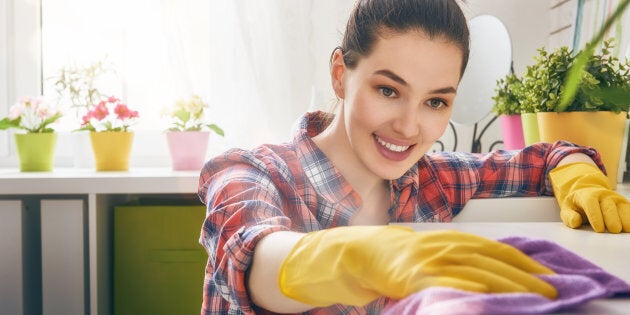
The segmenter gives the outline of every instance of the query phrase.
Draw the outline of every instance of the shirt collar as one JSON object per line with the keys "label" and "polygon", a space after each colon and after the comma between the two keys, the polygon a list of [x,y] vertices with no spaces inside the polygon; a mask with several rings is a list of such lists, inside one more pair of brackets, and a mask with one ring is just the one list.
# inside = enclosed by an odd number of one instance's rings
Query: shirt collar
{"label": "shirt collar", "polygon": [[345,199],[349,197],[353,198],[355,204],[358,204],[359,199],[357,194],[339,171],[328,158],[313,141],[311,138],[322,132],[328,125],[332,119],[333,114],[320,111],[309,112],[304,115],[299,123],[299,127],[294,136],[294,141],[296,142],[299,153],[300,162],[305,172],[306,176],[309,180],[318,194],[332,204],[338,204]]}

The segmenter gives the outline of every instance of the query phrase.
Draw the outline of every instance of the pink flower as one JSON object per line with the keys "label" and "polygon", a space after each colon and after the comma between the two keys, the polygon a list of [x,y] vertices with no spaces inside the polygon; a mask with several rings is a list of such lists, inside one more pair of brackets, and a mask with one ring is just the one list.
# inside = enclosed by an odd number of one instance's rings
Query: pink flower
{"label": "pink flower", "polygon": [[120,102],[120,99],[113,96],[110,96],[94,105],[92,109],[88,111],[86,115],[82,117],[82,124],[80,130],[87,130],[99,132],[104,131],[127,131],[130,126],[135,122],[135,118],[139,117],[138,111],[131,110],[126,104]]}
{"label": "pink flower", "polygon": [[46,104],[44,103],[40,103],[40,105],[36,108],[36,112],[39,118],[40,118],[43,120],[47,119],[47,118],[52,116],[57,113]]}
{"label": "pink flower", "polygon": [[134,111],[130,110],[126,104],[118,103],[114,109],[114,111],[119,119],[123,120],[138,117],[139,115],[137,111]]}
{"label": "pink flower", "polygon": [[99,121],[104,119],[105,118],[109,115],[109,111],[105,102],[101,100],[95,107],[91,112],[91,116]]}
{"label": "pink flower", "polygon": [[44,133],[53,132],[53,129],[49,125],[57,121],[62,116],[62,112],[53,106],[41,97],[23,97],[17,103],[10,107],[8,117],[2,120],[9,120],[11,124],[5,125],[3,129],[10,128],[15,128],[24,130],[28,133]]}
{"label": "pink flower", "polygon": [[14,120],[18,118],[24,113],[25,109],[24,103],[17,103],[10,108],[9,112],[9,116],[8,116],[10,120]]}
{"label": "pink flower", "polygon": [[93,116],[93,112],[91,111],[90,110],[87,114],[82,117],[82,126],[88,125],[90,122],[90,120]]}

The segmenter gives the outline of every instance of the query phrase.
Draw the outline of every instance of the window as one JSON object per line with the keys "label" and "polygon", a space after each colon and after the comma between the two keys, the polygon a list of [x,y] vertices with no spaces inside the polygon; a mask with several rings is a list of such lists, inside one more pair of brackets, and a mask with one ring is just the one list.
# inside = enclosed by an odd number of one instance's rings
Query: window
{"label": "window", "polygon": [[[191,0],[187,1],[115,0],[102,1],[90,0],[47,0],[42,2],[42,68],[44,80],[44,94],[55,96],[54,78],[61,68],[69,66],[84,67],[103,60],[108,68],[115,71],[104,73],[96,82],[98,89],[106,95],[116,95],[140,112],[142,118],[133,129],[160,131],[166,128],[160,116],[161,109],[180,98],[196,93],[207,99],[210,68],[208,58],[210,46],[209,0]],[[80,121],[70,114],[63,129],[73,130]]]}
{"label": "window", "polygon": [[[0,50],[0,69],[0,82],[2,86],[0,110],[6,114],[9,108],[19,97],[43,93],[47,98],[57,98],[53,79],[61,68],[71,66],[82,67],[104,59],[116,72],[108,72],[97,80],[97,88],[106,95],[115,95],[140,112],[140,121],[132,128],[136,133],[132,153],[132,166],[166,166],[170,163],[163,131],[168,127],[161,115],[162,108],[178,99],[198,93],[210,104],[211,123],[216,123],[226,131],[226,138],[211,135],[209,156],[231,147],[250,147],[263,143],[274,143],[287,140],[295,120],[310,108],[324,107],[334,99],[328,76],[328,58],[333,48],[338,45],[347,14],[354,1],[287,1],[265,0],[258,1],[166,0],[5,0],[0,7],[0,25],[8,24],[0,30],[0,42],[7,49]],[[56,151],[55,166],[90,166],[91,152],[88,140],[72,130],[79,127],[81,115],[68,110],[57,129],[61,131]],[[4,166],[15,166],[17,162],[9,133],[0,133],[0,163]]]}

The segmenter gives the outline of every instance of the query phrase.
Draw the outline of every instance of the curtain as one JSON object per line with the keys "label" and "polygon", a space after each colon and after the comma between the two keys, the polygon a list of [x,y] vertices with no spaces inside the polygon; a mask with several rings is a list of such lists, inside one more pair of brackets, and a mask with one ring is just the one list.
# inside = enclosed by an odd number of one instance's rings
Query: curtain
{"label": "curtain", "polygon": [[328,73],[328,59],[334,47],[339,45],[346,17],[353,4],[352,0],[266,0],[252,1],[242,0],[228,1],[216,0],[211,2],[210,35],[212,48],[210,52],[211,73],[208,88],[210,92],[209,99],[213,111],[226,130],[226,135],[241,147],[251,147],[257,144],[290,140],[291,127],[305,111],[324,107],[334,99]]}
{"label": "curtain", "polygon": [[[620,0],[579,0],[577,3],[576,27],[574,37],[574,49],[582,49],[592,38],[619,4]],[[626,57],[630,58],[630,32],[626,31],[630,22],[630,10],[626,10],[621,19],[613,25],[605,37],[607,39],[614,38],[615,42],[615,54],[622,58]]]}

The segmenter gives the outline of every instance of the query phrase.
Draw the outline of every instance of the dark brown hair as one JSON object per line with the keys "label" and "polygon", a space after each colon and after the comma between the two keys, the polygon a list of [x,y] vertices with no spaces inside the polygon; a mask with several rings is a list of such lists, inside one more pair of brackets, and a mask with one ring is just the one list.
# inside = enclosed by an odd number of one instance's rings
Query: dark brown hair
{"label": "dark brown hair", "polygon": [[360,58],[368,56],[371,52],[376,41],[384,29],[402,33],[411,30],[421,30],[431,38],[443,37],[457,45],[462,51],[463,57],[460,76],[462,76],[467,64],[469,55],[469,31],[465,17],[461,9],[455,0],[358,0],[352,12],[348,21],[341,46],[337,48],[342,50],[345,64],[348,68],[353,69],[357,64]]}

